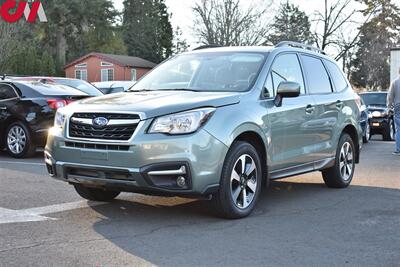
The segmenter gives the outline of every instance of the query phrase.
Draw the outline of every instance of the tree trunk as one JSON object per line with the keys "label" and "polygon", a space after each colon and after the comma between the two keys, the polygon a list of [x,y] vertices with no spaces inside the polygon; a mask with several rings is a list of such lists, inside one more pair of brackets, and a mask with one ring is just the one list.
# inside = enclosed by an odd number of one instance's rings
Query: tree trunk
{"label": "tree trunk", "polygon": [[57,42],[56,49],[57,67],[58,65],[61,69],[57,71],[62,71],[64,66],[66,65],[66,58],[67,42],[65,37],[65,33],[63,28],[59,27],[57,33]]}

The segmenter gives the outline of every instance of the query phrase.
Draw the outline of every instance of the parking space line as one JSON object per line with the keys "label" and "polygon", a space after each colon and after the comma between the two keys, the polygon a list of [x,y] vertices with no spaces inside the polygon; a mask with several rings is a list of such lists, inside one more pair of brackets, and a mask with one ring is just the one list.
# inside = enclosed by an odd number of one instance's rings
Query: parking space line
{"label": "parking space line", "polygon": [[28,214],[41,215],[56,213],[65,211],[78,209],[92,207],[105,204],[107,203],[103,202],[89,202],[85,200],[80,201],[53,205],[43,207],[33,208],[22,210],[20,210]]}
{"label": "parking space line", "polygon": [[0,224],[18,223],[27,222],[34,222],[52,220],[58,220],[55,218],[45,217],[41,215],[56,213],[78,209],[86,208],[106,204],[105,202],[98,202],[76,201],[78,202],[73,202],[53,205],[41,207],[25,209],[21,210],[14,210],[2,208],[0,206]]}

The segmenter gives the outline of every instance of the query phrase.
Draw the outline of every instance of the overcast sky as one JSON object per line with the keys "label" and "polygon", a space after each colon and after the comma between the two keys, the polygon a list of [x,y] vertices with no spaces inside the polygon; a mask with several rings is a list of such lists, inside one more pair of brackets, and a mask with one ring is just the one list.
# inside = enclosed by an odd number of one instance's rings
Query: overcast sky
{"label": "overcast sky", "polygon": [[[183,34],[185,39],[187,39],[188,43],[194,45],[197,43],[197,39],[193,35],[191,31],[193,25],[194,15],[193,17],[192,7],[197,0],[166,0],[166,4],[169,10],[172,15],[171,21],[174,28],[178,26],[183,30]],[[324,7],[324,0],[291,0],[290,2],[294,4],[299,6],[301,10],[305,11],[309,15],[313,14],[317,10],[322,11]],[[271,8],[271,16],[274,16],[275,12],[278,8],[280,3],[287,0],[273,0]],[[113,0],[117,9],[122,10],[123,8],[123,0]],[[348,8],[348,12],[349,10],[359,7],[354,4],[351,4]],[[247,1],[242,1],[245,3],[250,0],[245,0]],[[361,21],[363,19],[357,18]]]}

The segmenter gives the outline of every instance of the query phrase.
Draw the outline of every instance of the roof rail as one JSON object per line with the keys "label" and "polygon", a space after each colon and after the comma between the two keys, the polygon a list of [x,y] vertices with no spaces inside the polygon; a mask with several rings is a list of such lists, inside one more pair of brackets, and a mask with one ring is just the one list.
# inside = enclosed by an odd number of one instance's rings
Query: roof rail
{"label": "roof rail", "polygon": [[325,55],[326,55],[325,51],[323,51],[323,50],[313,46],[304,44],[298,42],[288,41],[284,41],[279,43],[274,47],[285,47],[289,46],[303,49],[308,50]]}
{"label": "roof rail", "polygon": [[12,78],[13,77],[18,78],[22,77],[20,78],[25,77],[32,77],[29,75],[25,75],[11,74],[7,74],[5,73],[1,75],[1,79],[3,80],[7,78],[8,77]]}
{"label": "roof rail", "polygon": [[200,46],[194,49],[193,50],[193,51],[205,49],[209,48],[213,48],[224,47],[221,45],[202,45],[204,46]]}

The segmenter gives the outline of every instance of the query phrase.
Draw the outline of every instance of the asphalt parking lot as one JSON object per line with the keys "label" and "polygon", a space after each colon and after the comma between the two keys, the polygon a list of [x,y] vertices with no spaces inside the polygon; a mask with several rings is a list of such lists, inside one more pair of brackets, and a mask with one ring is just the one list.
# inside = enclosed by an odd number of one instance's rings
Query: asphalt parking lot
{"label": "asphalt parking lot", "polygon": [[393,143],[373,141],[365,146],[351,187],[344,190],[329,189],[324,186],[320,173],[309,174],[274,183],[263,195],[254,213],[249,218],[233,221],[218,219],[210,213],[206,202],[174,198],[147,197],[133,194],[123,194],[115,202],[108,204],[83,201],[69,185],[53,180],[47,176],[40,153],[37,158],[26,160],[15,160],[0,151],[0,266],[136,266],[140,265],[177,266],[365,266],[400,266],[400,158],[392,155]]}

